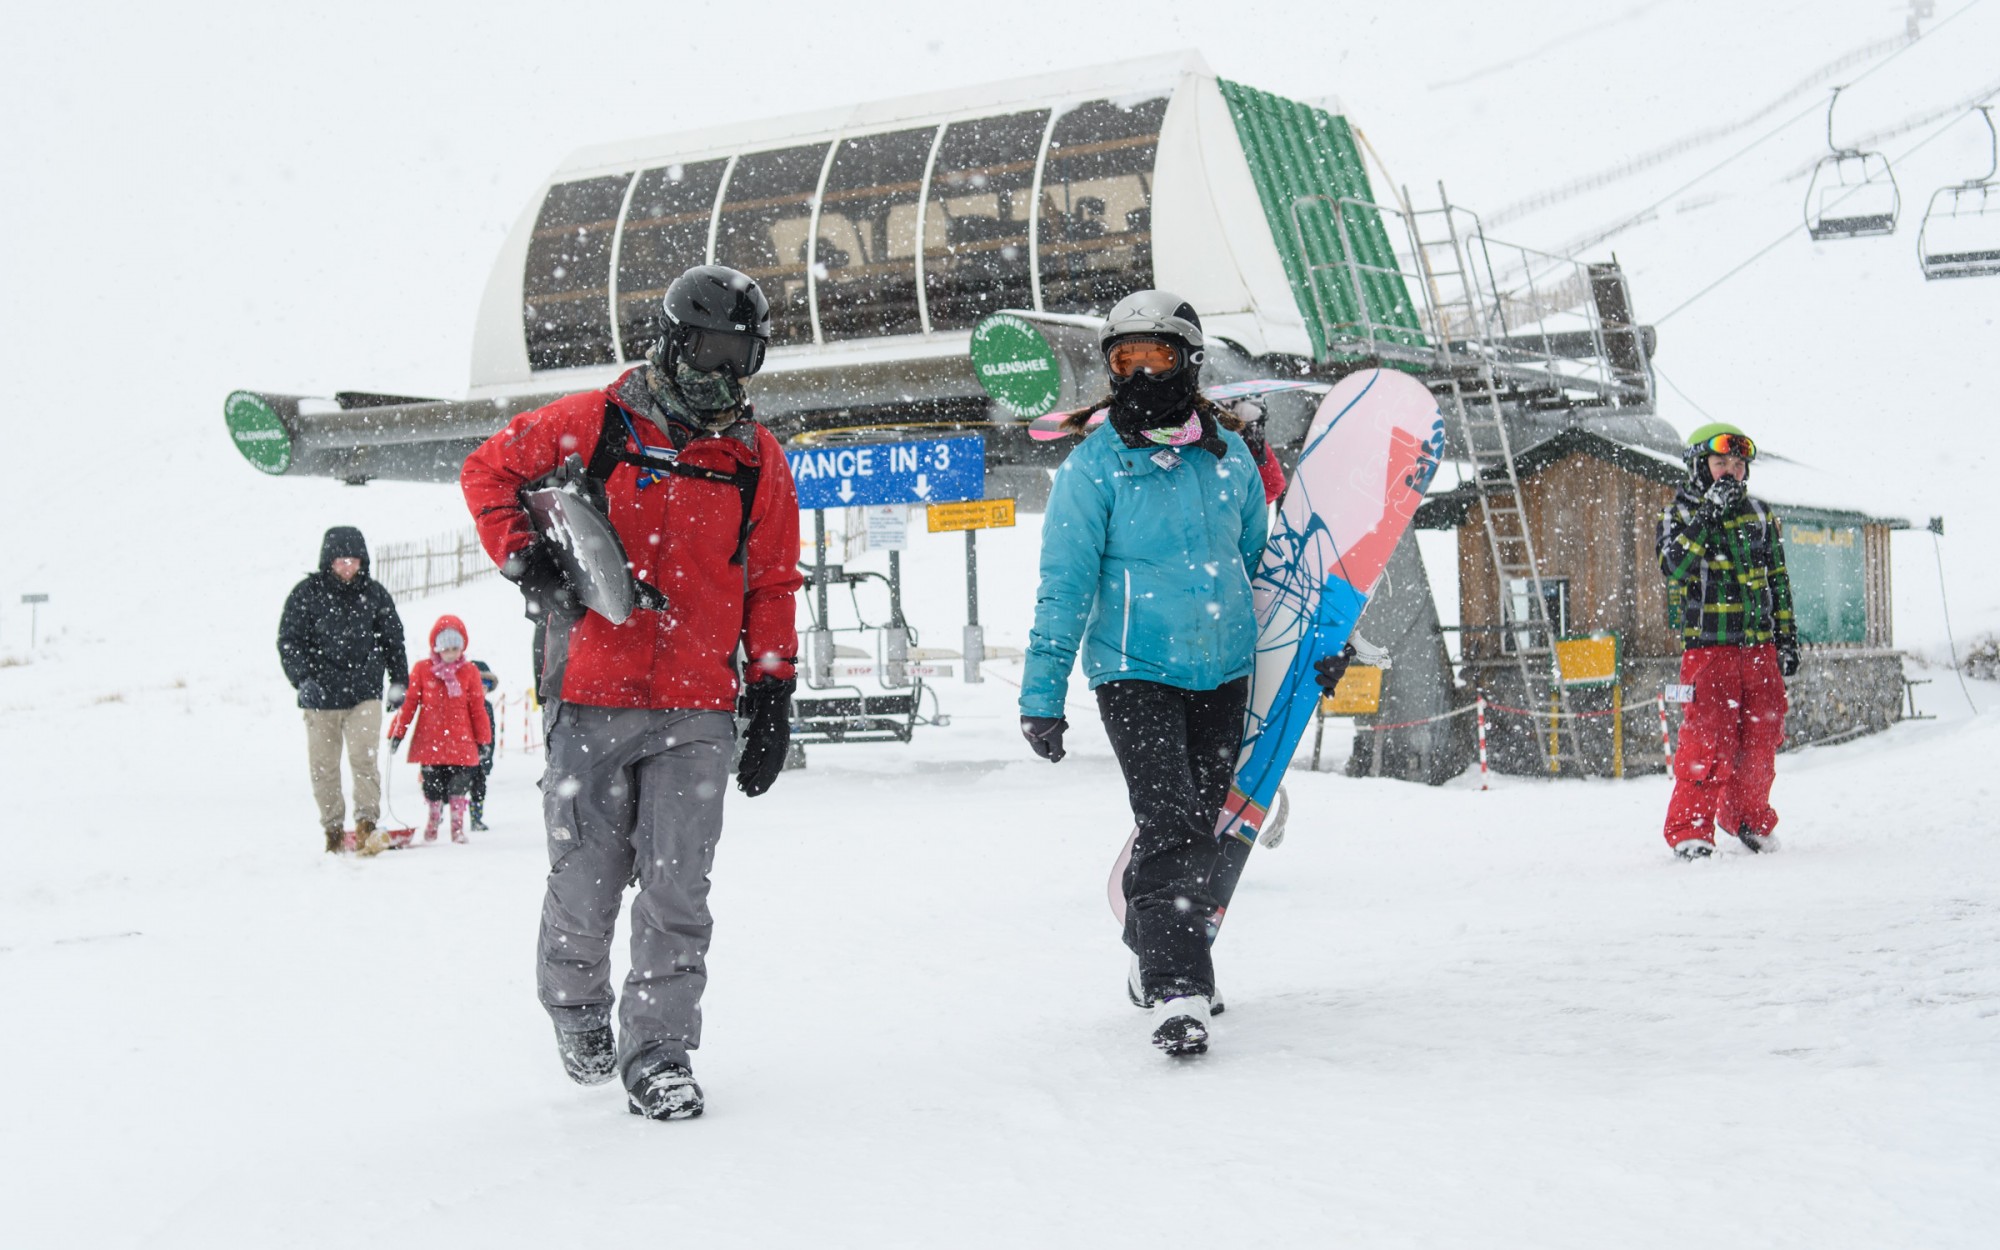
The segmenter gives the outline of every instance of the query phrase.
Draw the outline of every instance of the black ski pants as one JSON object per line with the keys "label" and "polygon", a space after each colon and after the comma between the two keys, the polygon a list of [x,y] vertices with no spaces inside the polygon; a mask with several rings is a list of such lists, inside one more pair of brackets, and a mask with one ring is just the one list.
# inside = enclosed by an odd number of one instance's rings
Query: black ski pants
{"label": "black ski pants", "polygon": [[1247,676],[1207,691],[1192,691],[1143,680],[1110,681],[1095,688],[1103,722],[1127,785],[1137,832],[1123,883],[1127,904],[1124,941],[1137,956],[1142,987],[1149,1002],[1177,996],[1213,996],[1215,982],[1206,929],[1217,904],[1209,884],[1219,857],[1215,826],[1228,792],[1241,742],[1249,683]]}

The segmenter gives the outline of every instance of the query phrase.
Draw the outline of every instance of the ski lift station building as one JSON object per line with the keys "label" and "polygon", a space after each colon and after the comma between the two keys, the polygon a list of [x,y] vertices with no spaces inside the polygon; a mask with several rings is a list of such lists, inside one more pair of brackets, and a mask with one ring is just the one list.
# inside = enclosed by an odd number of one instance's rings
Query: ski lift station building
{"label": "ski lift station building", "polygon": [[[1379,326],[1369,326],[1330,266],[1344,259],[1331,222],[1338,201],[1372,198],[1355,135],[1343,117],[1214,76],[1196,54],[1183,54],[579,150],[551,174],[505,240],[478,311],[467,398],[433,401],[354,390],[323,399],[241,391],[230,400],[237,445],[264,471],[366,479],[454,481],[465,453],[510,417],[565,393],[603,385],[639,359],[660,334],[660,299],[673,276],[701,262],[726,264],[756,277],[773,304],[773,349],[750,389],[760,417],[783,438],[816,431],[961,425],[989,432],[989,465],[1012,491],[1009,467],[1059,462],[1062,449],[1036,446],[1020,428],[1026,418],[1103,393],[1094,324],[1123,293],[1158,285],[1189,297],[1220,344],[1204,375],[1210,383],[1318,368],[1369,354],[1368,340],[1421,341],[1380,214],[1356,211],[1346,225]],[[1041,358],[999,363],[1024,384],[989,393],[971,356],[976,329],[1003,309],[1033,325],[1047,352]]]}
{"label": "ski lift station building", "polygon": [[[1563,704],[1551,657],[1560,632],[1592,617],[1579,579],[1559,602],[1531,549],[1482,519],[1535,512],[1537,483],[1562,480],[1516,463],[1516,455],[1576,430],[1650,457],[1671,456],[1679,437],[1652,412],[1652,328],[1637,324],[1619,266],[1539,253],[1490,240],[1471,213],[1444,202],[1417,210],[1402,192],[1379,196],[1365,168],[1366,141],[1342,115],[1215,76],[1195,53],[1187,53],[579,150],[547,178],[505,241],[478,310],[468,394],[456,400],[347,391],[323,398],[239,390],[225,402],[227,426],[243,455],[265,473],[452,482],[472,449],[516,414],[615,379],[657,340],[665,286],[689,265],[723,263],[754,276],[772,301],[773,349],[749,388],[760,418],[791,446],[911,437],[954,428],[985,434],[988,494],[1038,509],[1068,444],[1030,439],[1031,418],[1084,403],[1108,389],[1095,339],[1099,319],[1126,292],[1163,286],[1193,302],[1210,337],[1204,385],[1271,379],[1330,381],[1359,366],[1388,365],[1419,375],[1439,397],[1462,494],[1424,514],[1445,528],[1479,517],[1488,561],[1461,559],[1461,617],[1471,629],[1489,603],[1524,645],[1490,655],[1469,644],[1458,681],[1415,540],[1404,541],[1361,629],[1395,658],[1378,718],[1384,725],[1439,716],[1483,691],[1528,708]],[[1463,767],[1467,740],[1446,722],[1361,737],[1389,745],[1366,756],[1392,774],[1437,781]],[[1316,396],[1293,390],[1269,395],[1271,441],[1287,461],[1304,433]],[[1624,491],[1610,533],[1637,534],[1658,512],[1650,494]],[[1623,548],[1619,587],[1654,578],[1648,552]],[[1669,649],[1627,648],[1635,691]],[[1886,587],[1887,543],[1869,543],[1870,580]],[[1523,769],[1558,763],[1529,732]],[[1587,746],[1572,751],[1583,771],[1608,771]]]}

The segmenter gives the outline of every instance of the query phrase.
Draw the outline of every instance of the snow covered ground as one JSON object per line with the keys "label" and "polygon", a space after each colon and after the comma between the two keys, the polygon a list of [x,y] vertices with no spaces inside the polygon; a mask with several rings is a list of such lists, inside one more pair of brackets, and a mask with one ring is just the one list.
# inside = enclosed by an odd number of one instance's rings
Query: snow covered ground
{"label": "snow covered ground", "polygon": [[[1010,665],[940,691],[953,722],[906,745],[820,747],[761,800],[733,798],[717,870],[708,1038],[695,1059],[712,1107],[701,1121],[659,1126],[627,1116],[615,1088],[577,1089],[563,1077],[534,994],[530,959],[544,860],[532,756],[509,752],[495,771],[489,835],[364,863],[319,852],[298,721],[269,661],[275,597],[235,619],[164,624],[144,666],[113,642],[69,640],[36,664],[0,670],[0,759],[7,760],[10,867],[0,885],[0,1000],[14,1005],[0,1040],[0,1239],[13,1246],[536,1245],[655,1236],[677,1245],[1159,1245],[1163,1239],[1385,1246],[1987,1246],[2000,1222],[2000,845],[1992,835],[2000,713],[1969,714],[1950,680],[1923,689],[1940,719],[1780,761],[1783,854],[1679,865],[1658,838],[1665,783],[1459,781],[1438,790],[1294,770],[1291,834],[1252,863],[1218,956],[1229,1005],[1208,1057],[1177,1064],[1154,1053],[1122,991],[1123,953],[1104,901],[1105,874],[1129,819],[1109,749],[1079,688],[1072,758],[1053,768],[1030,757],[1015,730]],[[525,644],[511,592],[494,583],[408,606],[412,628],[455,610],[514,690]],[[983,587],[998,642],[1017,642],[1036,527],[986,536]],[[910,556],[914,619],[956,626],[959,539],[921,536]],[[413,817],[414,769],[396,765],[396,807]]]}
{"label": "snow covered ground", "polygon": [[[1638,167],[1497,225],[1501,238],[1552,248],[1641,209],[1645,218],[1586,254],[1616,251],[1661,333],[1662,411],[1683,431],[1713,415],[1857,486],[1860,504],[1940,514],[1958,643],[2000,625],[2000,514],[1984,384],[2000,282],[1922,283],[1910,219],[1894,239],[1763,249],[1795,220],[1819,134],[1812,96],[1877,64],[1904,21],[1901,5],[1690,0],[1584,16],[1559,0],[1390,8],[1326,25],[1319,5],[1160,6],[1150,16],[1026,0],[1007,15],[926,5],[911,20],[841,22],[822,6],[767,0],[756,27],[815,32],[810,51],[744,45],[742,26],[580,0],[557,30],[545,5],[354,6],[310,14],[211,0],[192,11],[74,3],[19,15],[0,76],[0,244],[14,297],[0,317],[12,531],[0,554],[0,1001],[0,1245],[545,1245],[625,1236],[693,1246],[928,1245],[1990,1246],[2000,1235],[2000,822],[1994,817],[2000,690],[1929,669],[1918,703],[1940,719],[1780,760],[1783,854],[1676,865],[1658,840],[1664,781],[1414,786],[1294,773],[1291,836],[1251,866],[1218,956],[1231,1006],[1207,1058],[1174,1066],[1145,1047],[1102,887],[1127,819],[1108,749],[1079,690],[1073,758],[1051,770],[1017,740],[1006,664],[985,685],[941,684],[951,723],[906,746],[826,747],[759,801],[733,800],[718,869],[704,1120],[653,1126],[560,1075],[529,964],[544,862],[531,755],[504,756],[486,836],[364,863],[319,853],[297,717],[271,651],[278,607],[331,523],[359,523],[378,545],[463,524],[449,489],[261,479],[228,446],[218,408],[230,388],[456,394],[487,264],[532,187],[575,145],[719,123],[747,97],[771,114],[1198,45],[1222,74],[1302,98],[1335,92],[1417,197],[1436,179],[1489,213],[1616,165]],[[1990,86],[2000,4],[1940,4],[1942,30],[1843,97],[1841,127],[1901,156],[1906,212],[1983,161],[1974,130],[1916,119]],[[412,633],[455,610],[511,692],[524,680],[525,628],[507,588],[490,583],[408,606]],[[1019,647],[1033,590],[1034,520],[981,544],[989,641]],[[1895,539],[1898,645],[1941,656],[1946,639],[1929,537]],[[959,539],[923,537],[913,552],[911,613],[932,645],[957,645]],[[754,91],[662,90],[662,64],[737,70]],[[49,592],[34,647],[19,595]],[[619,23],[624,57],[574,36]],[[414,816],[414,770],[397,769],[397,807]]]}

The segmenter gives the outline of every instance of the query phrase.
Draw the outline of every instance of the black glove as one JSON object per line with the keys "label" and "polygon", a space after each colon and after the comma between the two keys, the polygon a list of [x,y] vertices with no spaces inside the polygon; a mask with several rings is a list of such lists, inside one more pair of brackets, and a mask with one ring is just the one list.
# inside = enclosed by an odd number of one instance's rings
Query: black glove
{"label": "black glove", "polygon": [[1022,716],[1021,721],[1021,731],[1036,755],[1053,763],[1059,763],[1065,756],[1062,738],[1069,725],[1065,719],[1058,717]]}
{"label": "black glove", "polygon": [[392,737],[388,739],[389,753],[392,757],[398,753],[403,741],[402,737]]}
{"label": "black glove", "polygon": [[323,687],[316,679],[308,678],[297,685],[297,705],[303,709],[312,709],[318,707],[325,699],[326,695]]}
{"label": "black glove", "polygon": [[1351,642],[1344,645],[1339,652],[1323,657],[1314,663],[1315,680],[1325,695],[1331,696],[1335,691],[1342,677],[1357,653]]}
{"label": "black glove", "polygon": [[494,745],[490,742],[478,745],[479,767],[484,771],[490,771],[494,761]]}
{"label": "black glove", "polygon": [[782,769],[790,740],[789,705],[795,686],[795,680],[766,677],[747,686],[739,702],[739,713],[749,720],[737,775],[738,787],[749,797],[759,796],[769,789]]}
{"label": "black glove", "polygon": [[1262,421],[1246,424],[1241,432],[1241,436],[1252,456],[1253,460],[1261,465],[1269,448]]}
{"label": "black glove", "polygon": [[385,702],[385,710],[392,714],[399,710],[405,701],[406,691],[405,685],[399,682],[392,682],[388,685]]}
{"label": "black glove", "polygon": [[1731,515],[1746,496],[1747,489],[1741,480],[1731,477],[1716,478],[1703,497],[1702,510],[1714,519],[1721,519]]}
{"label": "black glove", "polygon": [[1780,638],[1775,642],[1781,674],[1788,679],[1796,675],[1801,665],[1801,655],[1800,648],[1796,636]]}
{"label": "black glove", "polygon": [[539,540],[530,546],[508,557],[501,567],[502,574],[519,587],[524,597],[529,619],[575,614],[578,600],[548,541]]}

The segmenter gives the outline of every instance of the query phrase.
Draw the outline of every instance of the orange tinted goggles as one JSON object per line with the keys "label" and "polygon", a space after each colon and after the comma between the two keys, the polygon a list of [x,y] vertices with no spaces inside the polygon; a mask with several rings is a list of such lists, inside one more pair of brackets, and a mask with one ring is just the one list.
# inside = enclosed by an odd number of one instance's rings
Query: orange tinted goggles
{"label": "orange tinted goggles", "polygon": [[1746,436],[1730,433],[1722,433],[1709,439],[1702,445],[1708,454],[1740,457],[1747,461],[1754,459],[1757,453],[1755,442]]}
{"label": "orange tinted goggles", "polygon": [[1155,375],[1171,374],[1182,362],[1182,354],[1179,348],[1163,341],[1138,339],[1117,343],[1111,348],[1107,356],[1108,368],[1117,377],[1129,377],[1141,371]]}

